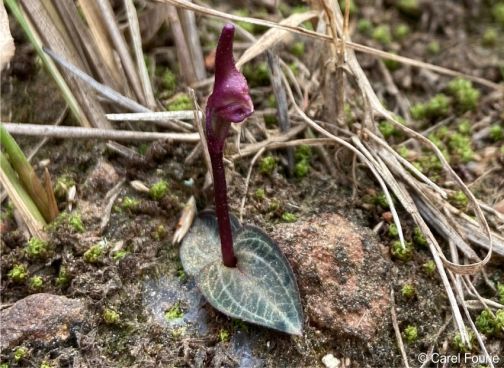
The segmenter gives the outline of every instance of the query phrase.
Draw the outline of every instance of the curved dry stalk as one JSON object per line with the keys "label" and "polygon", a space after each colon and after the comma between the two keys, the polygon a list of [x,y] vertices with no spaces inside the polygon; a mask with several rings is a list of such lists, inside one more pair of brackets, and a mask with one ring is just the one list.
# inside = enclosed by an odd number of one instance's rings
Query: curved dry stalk
{"label": "curved dry stalk", "polygon": [[246,179],[244,194],[241,201],[240,210],[240,220],[242,223],[243,219],[243,214],[248,190],[251,176],[253,168],[256,162],[265,150],[265,147],[262,147],[254,156],[251,161],[250,164]]}

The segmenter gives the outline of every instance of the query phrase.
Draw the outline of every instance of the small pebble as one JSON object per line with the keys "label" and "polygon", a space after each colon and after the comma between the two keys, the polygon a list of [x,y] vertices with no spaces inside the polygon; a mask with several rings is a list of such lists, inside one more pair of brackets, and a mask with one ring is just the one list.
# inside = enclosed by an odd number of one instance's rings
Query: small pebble
{"label": "small pebble", "polygon": [[322,358],[322,362],[326,368],[339,368],[341,365],[341,361],[335,357],[334,356],[333,354],[327,354]]}

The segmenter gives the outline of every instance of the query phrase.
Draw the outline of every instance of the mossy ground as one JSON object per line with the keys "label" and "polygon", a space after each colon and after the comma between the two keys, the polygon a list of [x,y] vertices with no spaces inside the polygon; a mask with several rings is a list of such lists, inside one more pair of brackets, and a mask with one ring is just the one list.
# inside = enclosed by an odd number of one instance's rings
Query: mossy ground
{"label": "mossy ground", "polygon": [[[18,366],[39,366],[44,362],[61,366],[72,365],[77,359],[93,366],[237,366],[233,348],[244,337],[253,342],[249,351],[267,367],[317,367],[326,353],[351,359],[353,366],[402,366],[391,324],[379,333],[371,344],[339,339],[307,324],[305,336],[298,339],[232,320],[203,304],[208,318],[208,334],[200,336],[190,328],[168,327],[155,321],[145,308],[145,278],[173,277],[183,288],[190,288],[190,283],[181,270],[177,246],[170,242],[181,208],[191,195],[195,195],[199,210],[212,204],[211,192],[202,191],[205,171],[202,160],[189,165],[182,164],[193,146],[155,142],[144,153],[149,165],[139,165],[109,151],[103,143],[51,139],[32,161],[40,174],[40,161],[50,159],[49,169],[53,178],[71,175],[79,194],[77,205],[84,227],[78,230],[64,222],[50,230],[51,251],[46,259],[29,258],[24,251],[27,241],[7,215],[2,222],[10,229],[1,236],[2,304],[9,304],[37,291],[26,282],[15,282],[6,275],[17,264],[27,265],[27,279],[41,277],[42,291],[83,299],[90,311],[87,321],[75,329],[73,337],[61,346],[46,347],[27,344],[29,357],[19,359]],[[365,171],[358,171],[357,197],[352,200],[350,154],[329,149],[331,157],[337,157],[338,177],[331,177],[318,152],[313,149],[308,157],[302,158],[303,172],[293,178],[287,178],[283,151],[272,152],[275,164],[269,171],[253,170],[243,219],[270,231],[277,223],[323,212],[337,212],[364,227],[372,228],[383,220],[388,209],[375,200],[381,193]],[[453,2],[431,2],[446,11],[433,11],[428,24],[422,24],[412,2],[401,1],[397,8],[387,3],[383,9],[372,9],[368,24],[361,25],[354,35],[354,40],[484,77],[502,84],[503,62],[469,65],[464,53],[468,42],[476,56],[487,55],[484,60],[502,59],[502,50],[487,40],[480,46],[480,37],[491,26],[501,37],[504,31],[488,9],[482,8],[482,22],[463,22],[475,18],[467,8]],[[427,350],[449,314],[447,298],[436,272],[432,272],[432,257],[415,232],[415,227],[408,214],[399,209],[406,238],[413,243],[411,258],[394,261],[394,280],[382,280],[395,291],[398,320],[401,332],[414,325],[418,335],[406,345],[411,362],[416,362],[416,355]],[[491,126],[503,126],[502,102],[484,98],[485,89],[476,105],[443,104],[441,112],[431,108],[425,118],[406,122],[418,131],[427,129],[448,115],[454,117],[445,124],[446,130],[435,129],[432,136],[447,153],[456,170],[466,182],[473,182],[488,169],[503,162],[502,137],[497,132],[487,136],[472,129],[485,116],[492,116]],[[13,69],[2,75],[2,120],[49,123],[56,120],[64,105],[53,84],[34,60],[33,53],[25,47],[17,51]],[[88,186],[85,181],[100,158],[104,158],[127,180],[141,180],[149,187],[163,179],[167,184],[167,193],[160,198],[136,192],[128,185],[123,186],[104,234],[98,233],[106,189]],[[449,78],[429,79],[403,66],[389,68],[396,83],[412,103],[424,103],[439,93],[448,93]],[[238,213],[243,195],[249,162],[241,159],[230,176],[229,191],[232,212]],[[497,190],[503,174],[502,165],[471,187],[481,199],[492,204],[503,197]],[[425,173],[443,183],[447,178],[430,154],[415,146],[402,151]],[[373,57],[358,55],[384,102],[403,114],[393,95],[388,94]],[[387,253],[397,238],[385,220],[378,234]],[[86,250],[101,241],[103,254],[97,262],[85,262]],[[492,280],[504,283],[501,260],[486,269]],[[365,1],[356,1],[355,20],[371,12]],[[448,327],[438,338],[438,344],[452,341],[455,331]],[[475,283],[484,297],[495,298],[494,293],[481,280]],[[389,129],[386,137],[391,144],[400,143],[404,137]],[[16,352],[6,350],[1,353],[1,361],[15,363]],[[459,146],[460,140],[470,145],[472,156],[467,161]],[[103,318],[111,310],[118,313],[118,320],[109,324]],[[404,284],[414,285],[414,296],[403,296]],[[25,150],[33,146],[37,139],[19,139]],[[170,78],[170,97],[181,90]],[[137,201],[134,206],[120,206],[124,198]],[[470,128],[459,129],[461,119],[469,119]],[[211,47],[214,40],[204,34],[204,47]],[[394,31],[405,23],[409,25],[409,32]],[[305,52],[310,54],[312,45],[309,40],[304,43]],[[449,17],[454,10],[465,17]],[[458,38],[461,33],[469,37],[462,42]],[[266,98],[257,106],[269,106]],[[143,152],[146,147],[130,145]],[[490,336],[494,343],[502,336]],[[263,88],[264,79],[255,83]],[[433,42],[441,46],[434,50]]]}

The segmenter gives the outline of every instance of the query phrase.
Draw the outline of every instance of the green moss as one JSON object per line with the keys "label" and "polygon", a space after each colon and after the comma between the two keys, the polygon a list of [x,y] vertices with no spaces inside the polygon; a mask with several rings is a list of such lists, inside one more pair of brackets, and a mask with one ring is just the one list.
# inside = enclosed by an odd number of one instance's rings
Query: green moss
{"label": "green moss", "polygon": [[40,366],[40,368],[53,368],[53,365],[52,365],[48,362],[47,361],[43,361]]}
{"label": "green moss", "polygon": [[161,84],[162,88],[166,94],[170,96],[174,94],[176,90],[177,84],[176,76],[175,75],[169,68],[165,68],[162,73],[161,76]]}
{"label": "green moss", "polygon": [[395,39],[399,41],[401,41],[405,39],[410,33],[410,29],[408,25],[404,23],[400,23],[397,27],[394,28],[393,33]]}
{"label": "green moss", "polygon": [[151,198],[155,200],[159,200],[161,199],[167,194],[168,190],[168,183],[164,180],[159,180],[159,181],[153,184],[149,189],[149,194]]}
{"label": "green moss", "polygon": [[418,226],[415,226],[412,238],[413,238],[413,242],[418,245],[423,247],[427,247],[428,245],[428,243],[425,236],[421,230]]}
{"label": "green moss", "polygon": [[433,260],[429,260],[422,265],[423,269],[427,274],[432,275],[433,275],[436,269],[436,265],[434,261]]}
{"label": "green moss", "polygon": [[266,194],[264,189],[262,188],[258,188],[255,192],[255,198],[258,200],[262,201],[266,198]]}
{"label": "green moss", "polygon": [[399,132],[396,129],[393,124],[387,121],[381,121],[378,126],[379,129],[385,139],[387,139],[393,136],[397,136]]}
{"label": "green moss", "polygon": [[479,331],[480,332],[488,336],[493,334],[495,331],[495,319],[494,315],[492,315],[491,311],[487,309],[486,309],[482,311],[480,315],[478,315],[475,321],[475,324]]}
{"label": "green moss", "polygon": [[15,362],[19,362],[27,357],[29,352],[27,348],[20,346],[22,347],[17,347],[14,352],[14,360]]}
{"label": "green moss", "polygon": [[130,196],[127,196],[122,199],[121,206],[124,210],[135,210],[140,205],[140,201],[139,200],[135,198]]}
{"label": "green moss", "polygon": [[490,127],[489,136],[493,141],[499,141],[504,139],[504,131],[501,125],[497,123],[495,123]]}
{"label": "green moss", "polygon": [[102,261],[104,251],[103,246],[103,245],[99,243],[92,246],[84,253],[83,257],[84,261],[88,263],[95,264]]}
{"label": "green moss", "polygon": [[171,307],[165,311],[164,316],[165,320],[170,321],[182,318],[184,314],[181,307],[179,302],[177,302]]}
{"label": "green moss", "polygon": [[9,368],[9,364],[7,363],[1,363],[0,366],[0,368]]}
{"label": "green moss", "polygon": [[497,286],[497,296],[500,304],[504,304],[504,284],[498,283]]}
{"label": "green moss", "polygon": [[418,0],[400,0],[396,2],[398,10],[407,15],[414,16],[418,16],[421,12]]}
{"label": "green moss", "polygon": [[392,224],[391,223],[388,229],[388,235],[393,238],[398,238],[399,234],[397,227],[395,223]]}
{"label": "green moss", "polygon": [[504,309],[500,309],[496,311],[495,318],[495,329],[496,333],[502,333],[504,330]]}
{"label": "green moss", "polygon": [[500,1],[493,5],[492,10],[492,14],[496,22],[502,27],[504,27],[504,2],[502,1]]}
{"label": "green moss", "polygon": [[267,128],[272,128],[278,124],[277,114],[264,114],[263,117],[265,123]]}
{"label": "green moss", "polygon": [[296,177],[301,178],[307,176],[310,170],[310,164],[308,160],[303,160],[296,163],[294,169],[294,173]]}
{"label": "green moss", "polygon": [[280,209],[281,205],[281,203],[275,198],[273,198],[270,202],[268,208],[268,212],[274,212]]}
{"label": "green moss", "polygon": [[292,223],[297,221],[297,217],[295,214],[288,212],[284,212],[281,217],[281,219],[285,222]]}
{"label": "green moss", "polygon": [[408,325],[403,331],[403,336],[406,342],[410,344],[415,342],[418,338],[418,332],[417,327],[412,325]]}
{"label": "green moss", "polygon": [[68,190],[73,186],[75,185],[75,182],[71,176],[67,174],[64,174],[57,178],[54,187],[54,193],[57,199],[61,200],[65,200],[67,195]]}
{"label": "green moss", "polygon": [[230,334],[228,330],[224,329],[220,329],[218,335],[220,343],[221,342],[225,342],[229,341],[230,337]]}
{"label": "green moss", "polygon": [[405,247],[402,246],[399,240],[392,242],[391,249],[391,253],[393,257],[401,261],[405,262],[411,260],[411,259],[413,255],[413,248],[410,242],[405,242]]}
{"label": "green moss", "polygon": [[114,252],[112,256],[112,259],[115,261],[119,261],[121,260],[129,254],[131,252],[129,252],[125,250],[119,250],[115,252]]}
{"label": "green moss", "polygon": [[85,231],[85,227],[82,221],[81,215],[78,213],[71,213],[68,218],[68,223],[73,231],[78,233],[82,233]]}
{"label": "green moss", "polygon": [[34,237],[32,237],[28,242],[26,248],[25,246],[25,251],[27,255],[31,258],[46,258],[49,252],[49,244],[47,241]]}
{"label": "green moss", "polygon": [[386,197],[384,193],[380,193],[373,198],[373,202],[374,204],[379,206],[384,209],[389,209],[389,204]]}
{"label": "green moss", "polygon": [[44,282],[43,278],[40,276],[33,276],[28,280],[28,284],[30,288],[34,290],[39,290],[43,288]]}
{"label": "green moss", "polygon": [[168,103],[167,108],[168,112],[169,111],[193,110],[193,105],[192,101],[188,95],[182,93],[177,96],[170,102]]}
{"label": "green moss", "polygon": [[116,325],[120,323],[120,314],[116,311],[110,308],[105,308],[102,314],[103,321],[107,324],[110,325]]}
{"label": "green moss", "polygon": [[[236,24],[245,30],[250,33],[254,33],[256,29],[255,30],[255,25],[251,23],[242,21],[237,21]],[[239,9],[234,12],[234,14],[240,16],[244,17],[248,17],[250,14],[248,9],[244,8],[243,9]]]}
{"label": "green moss", "polygon": [[474,345],[475,340],[475,336],[472,330],[468,330],[468,334],[469,340],[471,346],[469,346],[463,343],[461,336],[459,332],[457,332],[453,338],[452,343],[453,347],[458,351],[463,352],[467,352],[471,351],[471,350]]}
{"label": "green moss", "polygon": [[159,241],[165,238],[167,234],[167,231],[164,225],[162,224],[158,224],[160,225],[156,226],[153,236],[155,240]]}
{"label": "green moss", "polygon": [[482,44],[486,47],[491,47],[495,46],[497,42],[498,34],[497,29],[492,27],[488,27],[490,28],[486,28],[484,33],[482,37]]}
{"label": "green moss", "polygon": [[431,41],[427,46],[427,52],[431,55],[436,55],[440,53],[441,49],[441,47],[438,41],[434,40],[435,41]]}
{"label": "green moss", "polygon": [[447,91],[454,97],[457,105],[462,111],[475,110],[477,106],[479,100],[480,94],[479,90],[474,88],[471,81],[466,80],[462,78],[456,78],[449,83],[447,87]]}
{"label": "green moss", "polygon": [[66,267],[65,266],[61,266],[57,277],[55,281],[57,286],[62,287],[64,287],[69,284],[70,280],[70,275]]}
{"label": "green moss", "polygon": [[357,27],[358,31],[364,34],[369,36],[372,33],[373,27],[372,23],[367,19],[363,19],[365,18],[358,20]]}
{"label": "green moss", "polygon": [[469,135],[471,132],[471,122],[467,119],[461,119],[458,124],[457,129],[459,133],[465,135]]}
{"label": "green moss", "polygon": [[299,75],[300,70],[298,64],[295,62],[293,62],[288,64],[289,68],[295,76]]}
{"label": "green moss", "polygon": [[290,46],[290,51],[294,56],[301,57],[305,54],[305,45],[304,43],[299,41],[292,44],[291,48]]}
{"label": "green moss", "polygon": [[[393,72],[393,71],[397,70],[401,67],[401,63],[395,60],[389,59],[384,59],[384,64],[387,68],[389,70]],[[394,53],[393,51],[392,53]]]}
{"label": "green moss", "polygon": [[402,157],[408,159],[410,157],[411,151],[405,146],[399,146],[397,149],[398,154]]}
{"label": "green moss", "polygon": [[448,199],[451,204],[455,207],[462,210],[467,208],[468,203],[468,199],[466,195],[461,191],[456,191],[450,194],[449,193]]}
{"label": "green moss", "polygon": [[373,31],[371,37],[382,45],[387,46],[392,42],[392,38],[390,28],[388,25],[378,25]]}
{"label": "green moss", "polygon": [[312,150],[310,146],[305,144],[302,144],[297,147],[295,151],[295,157],[296,161],[306,160],[310,160],[312,156]]}
{"label": "green moss", "polygon": [[248,82],[251,87],[266,86],[270,84],[269,70],[266,62],[259,63],[249,63],[245,64],[242,71]]}
{"label": "green moss", "polygon": [[15,264],[12,269],[9,271],[8,276],[13,282],[17,283],[21,283],[25,281],[28,275],[28,271],[26,266],[22,264]]}
{"label": "green moss", "polygon": [[450,113],[451,101],[446,95],[442,94],[438,94],[425,103],[420,103],[413,105],[410,111],[412,117],[416,120],[429,119],[434,117],[439,118],[446,116]]}
{"label": "green moss", "polygon": [[276,159],[273,155],[269,155],[265,157],[264,157],[260,160],[259,167],[259,169],[262,174],[266,174],[271,175],[275,169],[276,167]]}
{"label": "green moss", "polygon": [[413,284],[407,283],[408,284],[404,284],[401,290],[402,295],[407,298],[413,298],[416,294],[416,290]]}

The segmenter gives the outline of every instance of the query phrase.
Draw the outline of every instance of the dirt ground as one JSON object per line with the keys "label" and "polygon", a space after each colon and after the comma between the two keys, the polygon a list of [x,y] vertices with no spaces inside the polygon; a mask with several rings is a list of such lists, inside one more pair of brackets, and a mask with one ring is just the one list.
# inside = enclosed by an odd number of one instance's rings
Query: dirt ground
{"label": "dirt ground", "polygon": [[[458,354],[449,304],[439,277],[425,266],[432,258],[427,247],[416,241],[411,259],[401,261],[389,253],[395,238],[391,231],[388,208],[379,199],[380,190],[365,168],[357,170],[357,185],[352,184],[351,155],[338,147],[325,151],[336,165],[336,176],[330,175],[321,151],[311,149],[308,160],[309,172],[305,177],[288,177],[284,150],[272,151],[276,163],[271,170],[262,169],[259,163],[252,174],[246,197],[243,222],[260,226],[276,240],[287,255],[298,278],[306,320],[303,337],[292,337],[226,317],[207,304],[182,269],[177,245],[171,241],[179,216],[186,202],[194,195],[199,210],[213,206],[212,188],[203,190],[206,171],[203,156],[188,165],[184,161],[195,146],[162,141],[149,144],[126,144],[139,155],[127,158],[111,150],[105,142],[50,139],[31,161],[39,174],[47,166],[55,183],[72,182],[78,191],[74,203],[67,202],[65,189],[57,202],[64,215],[49,227],[50,238],[47,254],[33,258],[26,253],[27,237],[17,225],[8,199],[2,203],[1,280],[2,312],[30,294],[46,293],[78,300],[83,313],[67,323],[64,338],[52,340],[27,335],[1,348],[1,367],[323,367],[322,358],[331,353],[347,367],[398,367],[403,365],[390,314],[392,290],[400,331],[415,325],[419,336],[405,345],[411,366],[420,366],[418,355],[431,349],[448,354]],[[422,13],[398,5],[403,1],[355,1],[351,20],[352,40],[457,70],[503,84],[504,75],[504,25],[498,23],[491,11],[497,1],[447,1],[419,0]],[[451,158],[450,163],[478,197],[493,207],[504,199],[503,137],[489,136],[492,125],[504,128],[504,102],[501,95],[475,84],[481,95],[474,110],[461,112],[455,108],[447,116],[408,121],[407,125],[421,132],[444,120],[434,131],[446,126],[448,136],[460,132],[461,119],[470,120],[469,147],[473,152],[470,161],[463,160],[448,139],[438,136]],[[16,55],[2,77],[1,121],[52,124],[66,106],[20,30],[15,27]],[[425,101],[445,90],[452,79],[408,66],[384,64],[371,55],[357,55],[378,94],[390,109],[401,116],[412,104]],[[227,170],[231,211],[239,214],[250,158],[235,160],[233,170]],[[452,186],[442,171],[425,164],[425,154],[416,146],[407,154],[440,184]],[[304,51],[298,55],[289,46],[279,50],[315,70],[310,55],[322,46],[308,39],[295,39],[304,42]],[[168,193],[157,200],[129,185],[137,179],[149,187],[163,179],[168,185]],[[16,282],[7,276],[10,270],[17,265],[26,265],[29,277],[40,276],[44,284],[36,289],[28,281]],[[499,366],[504,366],[504,341],[502,332],[484,338],[489,353],[501,356]],[[321,245],[312,251],[317,252],[335,238],[340,250],[326,249],[330,262],[313,252],[301,258],[303,241]],[[503,260],[494,256],[484,276],[496,283],[504,283]],[[267,108],[271,87],[260,85],[251,88],[257,111]],[[368,309],[379,316],[367,327],[347,318],[352,310],[358,316]],[[106,194],[116,186],[119,191],[105,229],[100,228],[109,199]],[[481,275],[473,281],[482,295],[497,302],[498,298]],[[405,210],[399,209],[407,239],[414,239],[414,223]],[[324,118],[323,97],[313,93],[309,110]],[[351,118],[358,115],[359,104],[350,91],[347,114]],[[323,234],[333,222],[356,235]],[[40,139],[23,138],[17,139],[26,154]],[[353,277],[358,277],[357,290],[338,289],[337,284],[349,285]],[[405,139],[392,132],[387,138],[391,144]],[[267,12],[265,18],[279,20],[280,10]],[[496,41],[487,40],[489,28],[497,32]],[[338,272],[334,285],[327,282],[335,268]],[[303,3],[289,3],[282,11],[290,11]],[[409,29],[404,36],[398,29],[406,24]],[[475,319],[482,310],[476,308],[470,312]],[[414,293],[405,292],[405,285],[413,285]],[[62,124],[75,124],[69,115]],[[82,223],[68,220],[77,214]],[[169,67],[170,63],[162,59],[158,65]],[[203,102],[207,91],[197,91]],[[316,318],[325,313],[335,318]],[[98,250],[93,259],[89,249]],[[346,220],[334,220],[334,213]],[[377,299],[384,301],[374,310]],[[371,29],[361,20],[369,19]],[[25,355],[16,359],[24,347]],[[475,343],[473,354],[480,353]]]}

